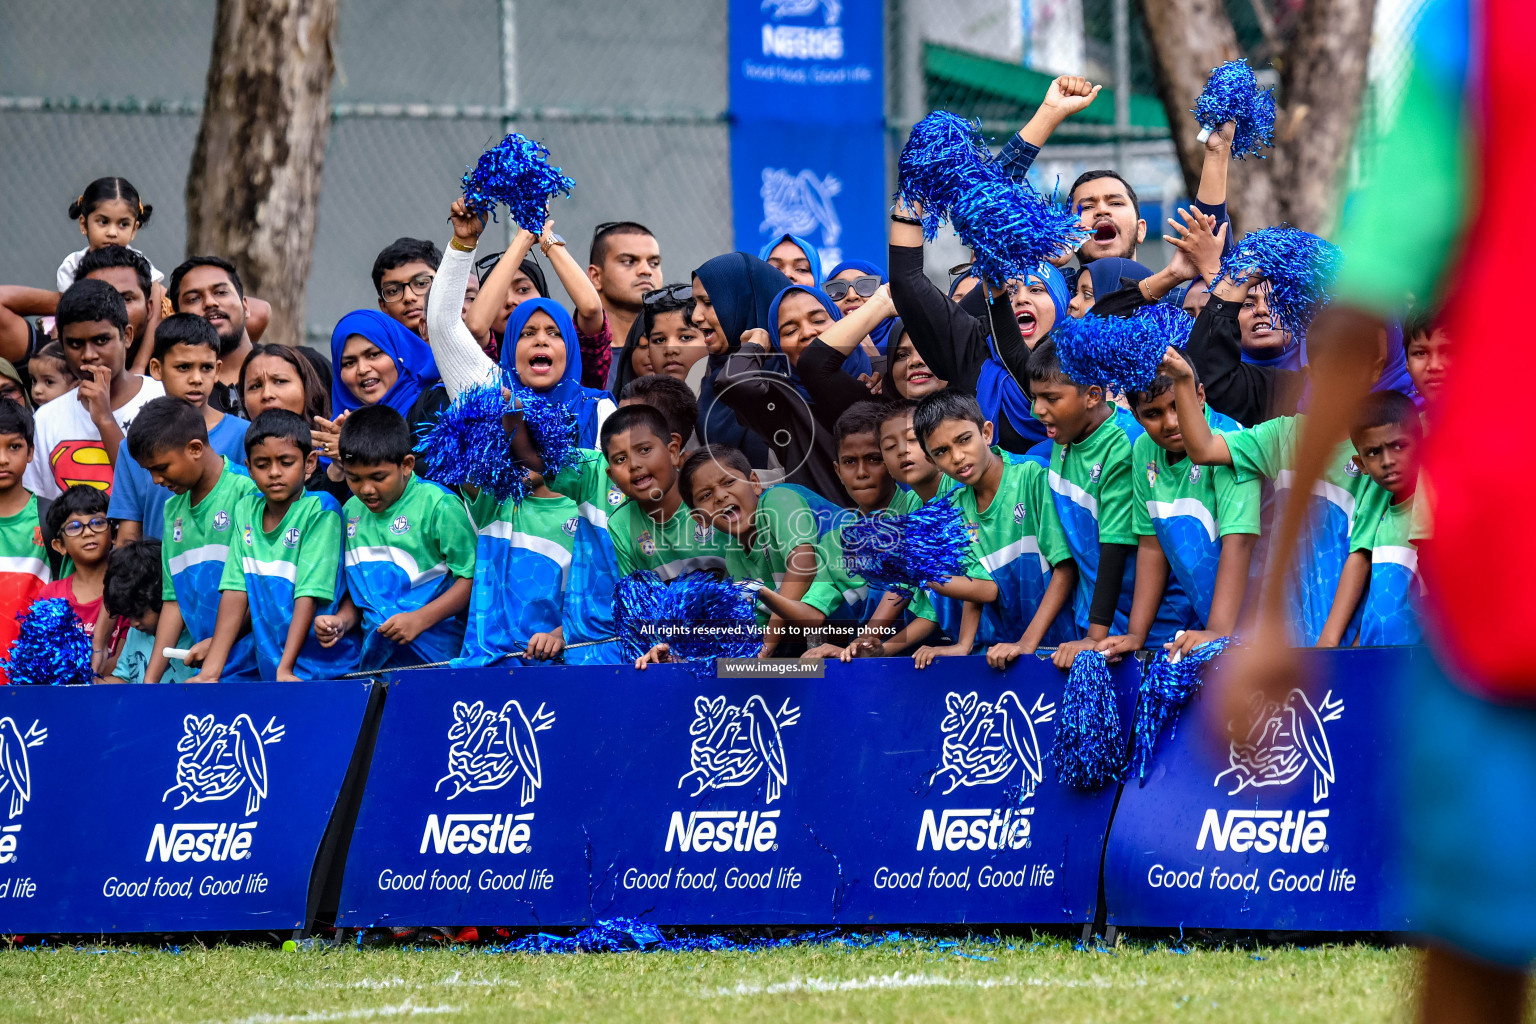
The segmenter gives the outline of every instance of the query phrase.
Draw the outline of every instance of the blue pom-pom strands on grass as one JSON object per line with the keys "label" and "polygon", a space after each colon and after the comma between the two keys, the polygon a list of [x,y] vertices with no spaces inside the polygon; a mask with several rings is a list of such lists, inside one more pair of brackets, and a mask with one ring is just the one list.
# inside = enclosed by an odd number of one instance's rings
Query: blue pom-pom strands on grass
{"label": "blue pom-pom strands on grass", "polygon": [[1084,387],[1096,385],[1115,391],[1141,390],[1149,386],[1157,376],[1167,347],[1184,348],[1188,341],[1194,320],[1178,308],[1162,304],[1155,304],[1143,308],[1131,317],[1100,317],[1091,312],[1080,318],[1059,321],[1053,331],[1063,372],[1076,383]]}
{"label": "blue pom-pom strands on grass", "polygon": [[573,180],[548,162],[549,152],[547,148],[519,133],[512,133],[481,155],[475,167],[463,176],[465,206],[474,213],[495,215],[496,205],[505,203],[513,220],[521,227],[538,235],[548,218],[548,199],[558,194],[569,195],[575,184]]}
{"label": "blue pom-pom strands on grass", "polygon": [[1174,723],[1179,713],[1202,688],[1205,666],[1236,642],[1234,637],[1227,636],[1202,644],[1185,656],[1175,660],[1162,650],[1147,664],[1142,675],[1133,727],[1131,770],[1137,778],[1145,778],[1152,761],[1157,743],[1165,728]]}
{"label": "blue pom-pom strands on grass", "polygon": [[1266,300],[1270,309],[1297,342],[1303,342],[1308,328],[1318,309],[1327,303],[1342,257],[1340,249],[1318,236],[1284,224],[1251,232],[1244,236],[1224,258],[1217,281],[1225,277],[1239,282],[1251,273],[1263,278],[1271,289]]}
{"label": "blue pom-pom strands on grass", "polygon": [[615,591],[615,619],[621,646],[627,656],[638,659],[659,642],[668,644],[672,661],[712,662],[717,658],[754,658],[763,643],[755,614],[756,599],[754,586],[699,570],[664,583],[655,573],[643,570],[620,579]]}
{"label": "blue pom-pom strands on grass", "polygon": [[531,492],[526,479],[527,468],[516,460],[511,447],[506,417],[521,412],[520,421],[512,421],[518,429],[525,429],[544,461],[544,475],[548,479],[575,464],[579,457],[575,442],[575,420],[568,408],[506,378],[500,386],[488,383],[469,388],[456,397],[439,420],[424,433],[417,445],[431,477],[448,486],[472,486],[492,494],[498,502],[512,499],[519,504]]}
{"label": "blue pom-pom strands on grass", "polygon": [[1096,789],[1119,778],[1126,765],[1124,733],[1117,706],[1114,686],[1106,659],[1097,651],[1084,651],[1077,654],[1069,671],[1057,720],[1056,734],[1051,756],[1056,766],[1058,779],[1065,784],[1080,789]]}
{"label": "blue pom-pom strands on grass", "polygon": [[912,589],[926,582],[942,580],[965,573],[964,555],[969,543],[968,529],[958,509],[946,501],[927,504],[909,513],[898,515],[873,515],[843,527],[842,540],[847,571],[876,587]]}
{"label": "blue pom-pom strands on grass", "polygon": [[1276,107],[1272,90],[1260,90],[1254,73],[1245,60],[1240,59],[1224,63],[1213,70],[1192,112],[1202,127],[1197,140],[1203,143],[1226,122],[1235,123],[1231,151],[1233,157],[1242,158],[1250,153],[1261,156],[1259,148],[1272,146]]}
{"label": "blue pom-pom strands on grass", "polygon": [[934,111],[915,124],[899,158],[899,198],[911,208],[921,207],[925,238],[931,241],[936,237],[940,224],[949,218],[952,209],[969,187],[977,170],[992,160],[981,134],[979,123],[966,120],[946,111]]}
{"label": "blue pom-pom strands on grass", "polygon": [[35,602],[29,610],[19,615],[20,632],[11,649],[9,658],[0,662],[13,685],[85,685],[93,682],[91,640],[83,630],[78,617],[64,598],[53,598]]}
{"label": "blue pom-pom strands on grass", "polygon": [[1069,208],[1048,201],[1027,184],[1012,181],[994,159],[982,139],[978,125],[944,111],[934,111],[915,125],[900,158],[898,195],[907,205],[921,207],[924,236],[933,240],[941,223],[948,219],[963,242],[975,252],[973,274],[994,282],[1025,278],[1036,266],[1082,236],[1077,217]]}

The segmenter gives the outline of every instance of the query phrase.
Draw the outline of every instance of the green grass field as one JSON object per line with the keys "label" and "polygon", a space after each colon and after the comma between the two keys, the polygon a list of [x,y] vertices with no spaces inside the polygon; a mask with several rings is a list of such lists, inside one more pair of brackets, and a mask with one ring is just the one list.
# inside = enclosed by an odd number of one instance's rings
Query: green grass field
{"label": "green grass field", "polygon": [[90,949],[13,949],[0,953],[0,1020],[7,1022],[237,1022],[264,1024],[334,1021],[477,1021],[710,1020],[811,1022],[853,1019],[948,1021],[1154,1022],[1168,1020],[1289,1024],[1406,1020],[1405,997],[1413,985],[1413,951],[1347,946],[1169,950],[1168,946],[1127,942],[1112,950],[1079,953],[1065,940],[1038,937],[987,942],[906,941],[862,949],[836,944],[738,952],[542,955],[489,953],[473,946],[426,950],[341,948],[288,952],[251,946],[183,947],[174,952],[127,946]]}

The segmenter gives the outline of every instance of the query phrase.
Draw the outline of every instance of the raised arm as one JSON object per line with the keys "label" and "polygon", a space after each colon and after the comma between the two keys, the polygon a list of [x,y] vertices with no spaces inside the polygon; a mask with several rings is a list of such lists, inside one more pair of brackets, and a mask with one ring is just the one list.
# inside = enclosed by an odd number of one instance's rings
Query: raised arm
{"label": "raised arm", "polygon": [[1230,220],[1226,204],[1228,172],[1231,160],[1231,145],[1235,130],[1235,122],[1228,122],[1210,134],[1206,140],[1201,174],[1195,198],[1195,205],[1202,212],[1213,217],[1218,226],[1227,225],[1228,231],[1224,239],[1222,250],[1223,255],[1236,244],[1230,229]]}
{"label": "raised arm", "polygon": [[47,316],[55,312],[60,293],[31,287],[7,285],[0,287],[0,355],[13,363],[23,361],[29,356],[28,347],[31,337],[31,329],[25,318],[29,316]]}
{"label": "raised arm", "polygon": [[1057,78],[1051,83],[1044,98],[1029,121],[1017,134],[1017,140],[1034,147],[1036,154],[1060,124],[1070,116],[1088,107],[1096,98],[1102,87],[1091,83],[1085,77],[1064,75]]}
{"label": "raised arm", "polygon": [[521,264],[538,240],[534,235],[524,229],[519,229],[512,242],[485,280],[481,282],[481,287],[464,321],[472,335],[477,338],[484,336],[490,331],[504,306],[513,279],[520,269]]}
{"label": "raised arm", "polygon": [[866,302],[822,331],[818,339],[846,357],[851,355],[872,330],[884,320],[897,315],[888,284],[882,284]]}
{"label": "raised arm", "polygon": [[603,328],[604,313],[599,294],[584,270],[567,251],[565,243],[557,239],[552,230],[553,220],[547,221],[538,243],[574,304],[574,321],[580,331],[589,336],[598,334]]}
{"label": "raised arm", "polygon": [[450,398],[475,385],[500,381],[499,368],[481,349],[462,317],[462,306],[473,261],[473,254],[484,225],[481,218],[467,211],[461,198],[453,203],[450,215],[455,235],[447,248],[428,296],[427,313],[429,340],[440,375]]}
{"label": "raised arm", "polygon": [[923,271],[923,234],[915,214],[904,206],[899,206],[891,222],[889,254],[890,292],[895,308],[918,352],[938,376],[961,388],[972,386],[988,354],[985,329],[978,319],[953,302],[929,280]]}

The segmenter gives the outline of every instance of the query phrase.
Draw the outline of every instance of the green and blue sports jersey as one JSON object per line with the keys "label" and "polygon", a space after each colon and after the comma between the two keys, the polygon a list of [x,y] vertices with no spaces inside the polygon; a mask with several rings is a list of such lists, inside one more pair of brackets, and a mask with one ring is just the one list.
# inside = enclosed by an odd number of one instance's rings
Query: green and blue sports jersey
{"label": "green and blue sports jersey", "polygon": [[[1117,407],[1114,413],[1080,443],[1054,446],[1048,476],[1053,502],[1078,570],[1078,585],[1074,600],[1074,621],[1080,633],[1086,636],[1098,569],[1101,544],[1137,545],[1133,522],[1132,455],[1134,442],[1145,432],[1130,413]],[[1134,556],[1127,563],[1110,633],[1114,635],[1127,633],[1134,591]],[[1165,601],[1147,637],[1148,647],[1169,641],[1182,624],[1168,615]]]}
{"label": "green and blue sports jersey", "polygon": [[[998,585],[998,600],[983,606],[977,641],[983,645],[1018,641],[1032,620],[1048,585],[1053,566],[1073,558],[1051,499],[1046,470],[1034,461],[1009,461],[1004,457],[1002,476],[996,493],[986,511],[978,511],[975,491],[969,487],[958,487],[950,497],[966,522],[974,546],[978,547],[980,564]],[[1055,644],[1072,638],[1072,615],[1068,609],[1047,632],[1046,644]],[[1000,458],[1004,455],[1000,449],[993,449]]]}
{"label": "green and blue sports jersey", "polygon": [[[262,680],[274,680],[286,646],[296,600],[305,597],[315,599],[315,616],[334,614],[346,589],[342,569],[342,509],[333,496],[324,492],[309,492],[295,500],[273,531],[264,531],[262,522],[267,500],[259,493],[247,495],[236,504],[232,548],[223,568],[219,589],[247,593],[258,672]],[[294,674],[305,681],[335,679],[358,668],[359,644],[355,634],[347,634],[329,648],[322,647],[311,629],[306,637],[294,666]]]}
{"label": "green and blue sports jersey", "polygon": [[726,571],[726,539],[723,533],[696,520],[685,505],[680,505],[666,521],[658,523],[636,502],[631,500],[620,506],[609,518],[609,531],[620,578],[641,570],[654,571],[662,581],[670,581],[692,571],[703,570]]}
{"label": "green and blue sports jersey", "polygon": [[[836,524],[823,535],[817,545],[818,573],[816,580],[801,600],[825,614],[832,621],[865,623],[871,618],[884,597],[885,591],[869,584],[861,577],[849,571],[843,544],[843,529],[865,517],[856,510],[840,509]],[[872,516],[899,515],[919,506],[911,491],[896,490],[886,508],[873,511]]]}
{"label": "green and blue sports jersey", "polygon": [[377,632],[379,626],[395,614],[417,611],[446,592],[458,578],[474,579],[477,535],[461,502],[442,487],[412,475],[399,499],[382,512],[373,513],[354,496],[342,507],[345,524],[344,568],[347,590],[361,614],[363,632],[359,665],[363,670],[448,661],[460,654],[465,624],[460,616],[450,616],[421,633],[411,644],[399,644]]}
{"label": "green and blue sports jersey", "polygon": [[[254,482],[224,456],[220,477],[202,500],[193,505],[190,492],[174,495],[164,504],[165,535],[162,540],[162,599],[177,601],[184,623],[196,642],[211,638],[214,634],[221,594],[220,585],[231,542],[238,534],[234,527],[236,511],[241,499],[258,491]],[[222,676],[228,680],[258,679],[252,636],[248,634],[240,638],[231,649]]]}
{"label": "green and blue sports jersey", "polygon": [[[727,535],[725,547],[726,572],[732,579],[757,581],[778,590],[786,577],[789,557],[796,547],[806,543],[817,548],[822,537],[837,524],[844,510],[806,488],[790,484],[777,484],[764,489],[752,518],[755,534],[750,551],[738,538]],[[760,602],[757,607],[759,623],[766,623],[771,615]]]}
{"label": "green and blue sports jersey", "polygon": [[[1335,451],[1311,495],[1308,522],[1299,539],[1295,563],[1290,569],[1290,619],[1299,633],[1297,640],[1303,646],[1315,645],[1331,609],[1349,547],[1349,539],[1359,493],[1369,481],[1353,461],[1354,448],[1346,441]],[[1267,503],[1276,515],[1282,507],[1292,478],[1291,467],[1304,416],[1279,417],[1223,436],[1238,476],[1260,475],[1272,484],[1272,500]],[[1260,562],[1260,551],[1255,551],[1255,562],[1263,566],[1269,558],[1267,543]],[[1353,622],[1343,641],[1349,644],[1356,633]],[[1270,523],[1260,518],[1264,536],[1271,534]]]}
{"label": "green and blue sports jersey", "polygon": [[1422,511],[1425,505],[1413,498],[1394,504],[1389,493],[1372,482],[1370,488],[1362,490],[1358,512],[1350,537],[1350,551],[1369,551],[1371,559],[1371,573],[1368,588],[1361,603],[1359,642],[1361,646],[1409,645],[1423,642],[1420,608],[1424,592],[1424,582],[1419,572],[1416,540],[1427,538],[1429,530]]}
{"label": "green and blue sports jersey", "polygon": [[[549,488],[575,501],[579,518],[568,585],[565,592],[563,617],[565,644],[615,637],[613,595],[621,575],[610,531],[610,518],[627,498],[608,476],[606,459],[596,451],[581,448],[579,461],[548,484]],[[620,664],[623,660],[616,641],[568,650],[564,656],[565,664]]]}
{"label": "green and blue sports jersey", "polygon": [[[1240,476],[1228,466],[1206,467],[1192,464],[1185,455],[1175,457],[1145,434],[1133,446],[1134,531],[1140,537],[1155,536],[1170,565],[1170,581],[1179,584],[1165,591],[1164,603],[1179,600],[1183,606],[1174,615],[1187,618],[1189,627],[1204,629],[1209,619],[1221,553],[1221,538],[1236,534],[1260,534],[1261,487],[1257,476]],[[1225,433],[1242,429],[1232,418],[1206,407],[1206,420],[1214,431]]]}

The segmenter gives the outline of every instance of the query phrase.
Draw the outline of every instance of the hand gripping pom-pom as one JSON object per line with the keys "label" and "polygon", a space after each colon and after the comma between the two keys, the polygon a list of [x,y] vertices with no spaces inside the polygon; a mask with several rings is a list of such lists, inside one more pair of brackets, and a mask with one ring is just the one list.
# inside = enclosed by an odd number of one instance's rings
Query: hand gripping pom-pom
{"label": "hand gripping pom-pom", "polygon": [[508,379],[501,385],[487,383],[468,388],[456,397],[442,416],[423,433],[416,447],[422,455],[429,477],[447,486],[473,486],[493,495],[499,503],[511,499],[518,505],[531,493],[526,478],[527,468],[514,458],[505,418],[520,412],[520,429],[526,429],[544,461],[544,475],[548,480],[576,463],[580,455],[575,443],[575,420],[568,408]]}
{"label": "hand gripping pom-pom", "polygon": [[1204,667],[1235,642],[1235,638],[1227,636],[1202,644],[1178,660],[1171,660],[1167,652],[1159,652],[1146,666],[1143,672],[1133,724],[1131,771],[1136,777],[1144,779],[1150,767],[1158,740],[1166,727],[1175,721],[1179,713],[1202,688]]}
{"label": "hand gripping pom-pom", "polygon": [[1060,782],[1078,789],[1096,789],[1119,778],[1125,767],[1125,741],[1109,667],[1103,655],[1095,651],[1078,652],[1069,671],[1060,709],[1052,755]]}
{"label": "hand gripping pom-pom", "polygon": [[1225,123],[1234,122],[1234,135],[1231,148],[1232,156],[1241,159],[1250,153],[1258,155],[1261,147],[1273,146],[1272,142],[1276,108],[1272,90],[1260,90],[1254,73],[1244,59],[1225,62],[1213,70],[1192,112],[1203,129],[1198,137],[1202,143]]}
{"label": "hand gripping pom-pom", "polygon": [[1083,236],[1078,217],[1069,207],[1051,202],[1026,183],[1015,183],[993,165],[974,178],[950,215],[955,231],[974,254],[973,274],[986,281],[997,282],[1026,279],[1037,267]]}
{"label": "hand gripping pom-pom", "polygon": [[79,619],[65,598],[53,598],[35,602],[29,610],[18,615],[20,631],[8,658],[0,661],[13,685],[79,685],[93,683],[91,638],[84,632]]}
{"label": "hand gripping pom-pom", "polygon": [[1117,391],[1143,390],[1154,382],[1168,346],[1182,349],[1187,345],[1194,319],[1178,308],[1163,304],[1144,307],[1129,317],[1101,317],[1090,312],[1083,317],[1059,322],[1053,332],[1063,373],[1080,386],[1098,386]]}
{"label": "hand gripping pom-pom", "polygon": [[846,572],[876,587],[907,589],[965,573],[964,555],[970,542],[968,529],[958,509],[947,502],[937,500],[902,515],[871,515],[845,526],[841,532]]}
{"label": "hand gripping pom-pom", "polygon": [[1290,331],[1297,342],[1304,342],[1306,332],[1318,310],[1327,303],[1343,255],[1339,249],[1319,236],[1285,225],[1260,229],[1245,235],[1223,259],[1218,282],[1224,277],[1241,282],[1251,270],[1269,284],[1268,306],[1284,328]]}
{"label": "hand gripping pom-pom", "polygon": [[756,596],[751,586],[702,571],[690,572],[665,584],[654,573],[642,571],[620,579],[615,591],[615,618],[622,650],[637,659],[657,643],[668,643],[672,660],[710,662],[717,658],[752,658],[763,644],[755,614]]}
{"label": "hand gripping pom-pom", "polygon": [[915,124],[901,154],[898,168],[899,198],[910,207],[921,207],[925,238],[933,240],[941,223],[949,218],[952,208],[968,188],[975,175],[992,160],[977,124],[945,111],[934,111]]}
{"label": "hand gripping pom-pom", "polygon": [[506,204],[513,220],[521,227],[535,234],[541,233],[548,218],[548,199],[558,194],[569,195],[575,184],[573,180],[548,162],[549,150],[542,145],[518,133],[511,133],[495,146],[483,153],[475,166],[463,176],[465,206],[474,213],[495,215],[497,204]]}

